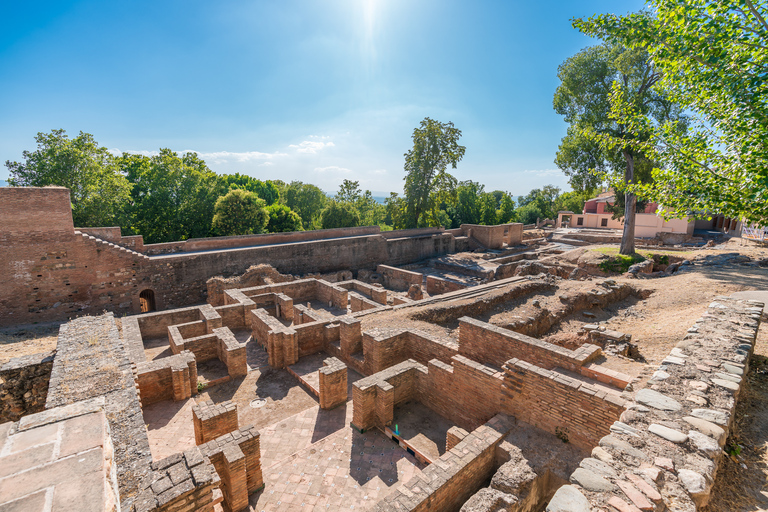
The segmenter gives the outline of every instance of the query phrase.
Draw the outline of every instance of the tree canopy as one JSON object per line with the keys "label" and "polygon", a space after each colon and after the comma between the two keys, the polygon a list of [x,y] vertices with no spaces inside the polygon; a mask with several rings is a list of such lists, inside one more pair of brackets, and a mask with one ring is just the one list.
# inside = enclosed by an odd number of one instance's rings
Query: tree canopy
{"label": "tree canopy", "polygon": [[315,185],[304,183],[300,181],[294,181],[285,187],[283,200],[286,205],[297,213],[301,217],[305,230],[314,229],[318,226],[320,213],[323,209],[329,199],[323,191]]}
{"label": "tree canopy", "polygon": [[404,189],[405,201],[405,220],[407,227],[416,227],[420,225],[437,225],[436,215],[439,210],[437,207],[446,195],[452,195],[457,180],[447,172],[448,166],[455,168],[464,155],[466,148],[457,143],[462,134],[451,122],[443,123],[426,117],[413,132],[413,148],[406,153],[404,167],[406,172]]}
{"label": "tree canopy", "polygon": [[302,219],[299,215],[285,205],[276,203],[267,207],[269,218],[267,226],[267,231],[271,233],[284,232],[303,231]]}
{"label": "tree canopy", "polygon": [[255,193],[246,190],[235,188],[217,199],[215,203],[212,226],[217,234],[226,236],[235,235],[242,235],[262,233],[265,231],[269,217],[265,201],[257,197]]}
{"label": "tree canopy", "polygon": [[676,102],[698,114],[688,132],[680,131],[673,120],[657,124],[647,123],[625,100],[615,108],[617,118],[635,133],[648,132],[647,144],[639,147],[659,163],[652,168],[653,182],[634,189],[664,205],[668,216],[684,216],[692,212],[716,213],[768,225],[768,86],[768,4],[749,0],[648,0],[648,11],[624,16],[606,14],[574,21],[575,26],[587,34],[648,52],[662,76],[661,84]]}
{"label": "tree canopy", "polygon": [[685,126],[685,120],[679,108],[658,85],[661,75],[645,49],[617,44],[603,44],[584,49],[565,61],[557,70],[561,83],[556,90],[553,103],[555,109],[571,126],[558,151],[556,163],[571,179],[571,186],[577,190],[588,190],[606,180],[625,195],[624,230],[620,250],[621,254],[634,254],[634,231],[637,196],[631,187],[641,177],[636,172],[639,161],[649,159],[647,152],[637,143],[649,140],[647,131],[634,130],[617,117],[616,108],[621,104],[629,106],[636,115],[650,123],[675,122],[678,129]]}
{"label": "tree canopy", "polygon": [[131,185],[125,177],[119,173],[114,156],[96,142],[91,134],[80,132],[78,136],[72,139],[67,136],[65,130],[60,129],[45,133],[39,132],[36,137],[37,150],[23,152],[23,162],[8,161],[4,162],[10,172],[9,185],[42,187],[48,185],[57,185],[69,188],[74,224],[78,227],[88,227],[122,225],[125,223],[125,207],[130,196]]}
{"label": "tree canopy", "polygon": [[360,224],[359,214],[352,204],[346,202],[330,201],[326,207],[322,210],[320,218],[322,228],[327,229],[349,227],[354,227]]}

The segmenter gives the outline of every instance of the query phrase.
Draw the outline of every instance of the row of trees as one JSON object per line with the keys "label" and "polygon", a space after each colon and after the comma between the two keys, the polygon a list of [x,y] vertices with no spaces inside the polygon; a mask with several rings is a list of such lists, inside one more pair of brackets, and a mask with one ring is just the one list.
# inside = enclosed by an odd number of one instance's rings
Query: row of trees
{"label": "row of trees", "polygon": [[457,227],[462,224],[494,224],[515,221],[531,223],[540,218],[555,216],[558,209],[580,209],[589,192],[559,194],[560,190],[551,186],[537,189],[515,201],[509,193],[498,190],[486,192],[483,184],[472,181],[457,182],[445,169],[464,150],[457,143],[460,132],[451,125],[425,119],[414,135],[414,148],[406,156],[406,184],[404,197],[394,193],[380,205],[370,191],[361,189],[358,181],[344,180],[335,195],[329,196],[315,185],[296,181],[287,184],[279,180],[263,181],[242,174],[218,175],[195,153],[179,154],[164,148],[157,155],[127,154],[114,156],[87,132],[70,139],[63,129],[37,134],[37,150],[24,152],[22,162],[5,162],[11,173],[10,186],[35,186],[58,185],[70,188],[74,222],[78,227],[120,225],[124,234],[142,234],[148,244],[208,236],[293,231],[380,224],[384,230],[426,226]]}

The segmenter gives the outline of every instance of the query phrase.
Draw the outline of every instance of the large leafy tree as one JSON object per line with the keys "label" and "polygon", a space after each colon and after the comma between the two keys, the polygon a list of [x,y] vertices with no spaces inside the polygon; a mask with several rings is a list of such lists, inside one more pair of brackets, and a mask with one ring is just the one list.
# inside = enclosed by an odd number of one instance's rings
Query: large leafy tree
{"label": "large leafy tree", "polygon": [[80,132],[77,137],[70,139],[64,130],[59,129],[46,133],[39,132],[36,137],[37,150],[23,152],[24,162],[8,161],[4,162],[10,172],[9,185],[42,187],[48,185],[56,185],[69,188],[75,227],[110,226],[125,224],[124,212],[129,200],[131,187],[125,176],[120,173],[113,156],[96,142],[91,134]]}
{"label": "large leafy tree", "polygon": [[678,122],[677,127],[685,126],[678,107],[658,85],[661,74],[644,48],[633,48],[618,44],[604,44],[584,49],[566,61],[557,69],[561,83],[556,90],[553,103],[555,109],[571,126],[558,151],[556,162],[572,179],[572,187],[582,190],[593,187],[598,183],[588,178],[591,173],[607,179],[625,193],[624,229],[619,253],[627,255],[634,253],[635,216],[637,208],[637,198],[631,186],[637,182],[636,163],[640,160],[647,160],[649,156],[638,143],[650,139],[647,131],[634,129],[617,117],[616,106],[622,104],[650,123]]}
{"label": "large leafy tree", "polygon": [[484,185],[470,180],[460,182],[456,188],[457,200],[455,210],[458,224],[480,224],[482,211],[481,196],[484,192]]}
{"label": "large leafy tree", "polygon": [[555,203],[560,193],[560,189],[552,185],[547,185],[539,189],[533,189],[525,196],[520,196],[518,200],[519,208],[526,207],[526,217],[529,221],[532,214],[531,212],[537,212],[540,218],[552,218],[556,217]]}
{"label": "large leafy tree", "polygon": [[135,154],[125,154],[117,160],[119,166],[133,185],[131,192],[132,201],[130,206],[131,230],[144,236],[145,240],[150,243],[165,242],[210,236],[215,203],[218,197],[226,193],[228,186],[194,153],[187,153],[182,156],[168,149],[161,149],[159,154],[151,157]]}
{"label": "large leafy tree", "polygon": [[443,123],[426,117],[413,132],[413,148],[406,153],[404,167],[406,172],[404,189],[405,201],[405,218],[407,227],[416,227],[420,225],[436,225],[440,202],[446,202],[446,196],[452,196],[457,180],[447,172],[448,166],[455,168],[464,155],[466,148],[458,144],[461,133],[451,122]]}
{"label": "large leafy tree", "polygon": [[267,232],[284,232],[303,231],[302,220],[298,214],[283,204],[275,203],[266,208],[269,216],[267,227]]}
{"label": "large leafy tree", "polygon": [[217,199],[215,203],[212,227],[217,234],[225,236],[255,234],[265,232],[269,216],[265,201],[252,192],[236,188]]}
{"label": "large leafy tree", "polygon": [[323,229],[350,227],[354,227],[360,225],[360,218],[358,212],[351,203],[341,202],[331,200],[321,213],[321,225]]}
{"label": "large leafy tree", "polygon": [[751,0],[648,0],[648,11],[621,17],[609,14],[597,16],[588,20],[575,20],[574,25],[586,33],[648,52],[662,75],[662,84],[680,104],[698,114],[690,132],[681,132],[672,121],[653,126],[642,121],[627,100],[616,108],[618,119],[638,131],[650,132],[649,143],[643,150],[653,153],[654,159],[661,163],[653,168],[653,183],[639,188],[643,194],[662,202],[669,215],[683,216],[692,211],[718,213],[768,225],[768,57],[768,4]]}
{"label": "large leafy tree", "polygon": [[255,193],[259,198],[263,199],[268,206],[273,204],[279,200],[279,190],[275,183],[268,181],[265,182],[246,175],[236,173],[231,175],[222,175],[221,178],[231,188],[237,188],[249,191]]}
{"label": "large leafy tree", "polygon": [[329,199],[321,189],[314,185],[304,183],[300,181],[294,181],[284,187],[286,188],[280,193],[284,203],[301,217],[305,229],[309,230],[318,228],[320,214],[327,203]]}

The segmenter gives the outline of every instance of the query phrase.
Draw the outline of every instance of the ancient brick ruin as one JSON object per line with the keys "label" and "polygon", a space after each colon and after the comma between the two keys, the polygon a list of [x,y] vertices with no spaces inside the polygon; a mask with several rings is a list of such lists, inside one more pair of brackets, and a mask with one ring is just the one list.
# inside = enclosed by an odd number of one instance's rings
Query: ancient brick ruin
{"label": "ancient brick ruin", "polygon": [[[720,297],[707,310],[642,389],[633,389],[634,378],[602,365],[605,343],[629,343],[629,335],[583,327],[583,341],[557,344],[539,337],[566,316],[628,298],[637,291],[610,279],[594,279],[581,294],[559,296],[560,306],[501,327],[487,315],[494,307],[521,298],[557,292],[557,283],[575,270],[547,264],[544,256],[553,250],[543,241],[523,241],[523,225],[465,226],[457,230],[425,229],[384,233],[372,228],[206,239],[145,246],[139,237],[122,237],[110,227],[74,231],[64,188],[0,189],[1,242],[12,249],[0,264],[11,285],[0,291],[0,323],[78,317],[61,324],[56,352],[9,362],[0,368],[2,403],[0,431],[0,506],[15,510],[100,510],[149,511],[276,510],[478,511],[507,510],[695,510],[707,503],[761,320],[763,303]],[[23,201],[36,206],[19,212]]]}

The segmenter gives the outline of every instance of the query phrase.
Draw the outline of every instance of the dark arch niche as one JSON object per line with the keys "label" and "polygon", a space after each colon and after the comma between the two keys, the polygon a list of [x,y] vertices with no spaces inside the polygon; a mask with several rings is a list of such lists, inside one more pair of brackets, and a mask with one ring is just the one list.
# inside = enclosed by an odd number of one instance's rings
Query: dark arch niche
{"label": "dark arch niche", "polygon": [[139,297],[140,308],[140,312],[143,313],[151,312],[156,310],[156,305],[154,291],[150,289],[146,289],[141,291]]}

